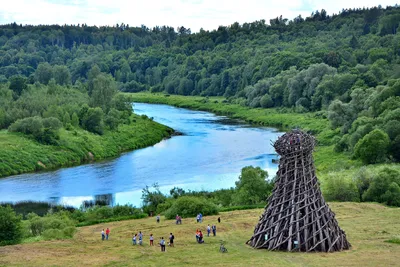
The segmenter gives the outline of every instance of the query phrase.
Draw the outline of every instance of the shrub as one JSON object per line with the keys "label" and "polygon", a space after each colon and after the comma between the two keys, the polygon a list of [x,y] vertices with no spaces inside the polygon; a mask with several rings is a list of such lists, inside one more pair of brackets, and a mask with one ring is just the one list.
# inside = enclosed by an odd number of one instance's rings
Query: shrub
{"label": "shrub", "polygon": [[380,129],[376,129],[371,132],[363,137],[362,139],[358,141],[355,147],[355,156],[361,159],[366,164],[383,162],[386,158],[390,141],[388,135]]}
{"label": "shrub", "polygon": [[75,222],[68,217],[71,214],[67,212],[57,212],[59,213],[48,214],[44,217],[40,217],[33,213],[28,214],[28,220],[29,222],[26,227],[28,228],[31,235],[34,236],[43,236],[46,240],[53,239],[59,239],[68,238],[72,237],[75,232]]}
{"label": "shrub", "polygon": [[4,207],[0,206],[0,246],[6,245],[15,244],[19,243],[22,238],[23,233],[21,221],[21,216],[18,216],[15,212],[10,206]]}
{"label": "shrub", "polygon": [[211,215],[218,214],[218,209],[216,205],[210,201],[209,201],[204,198],[195,197],[189,196],[183,196],[174,201],[171,207],[164,214],[167,219],[173,219],[178,213],[181,217],[185,218],[189,217],[193,217],[200,213],[204,215]]}
{"label": "shrub", "polygon": [[327,201],[358,201],[359,197],[357,187],[353,181],[344,177],[335,177],[331,176],[325,181],[324,190],[324,196]]}
{"label": "shrub", "polygon": [[368,189],[363,196],[364,200],[369,201],[374,201],[387,204],[388,205],[400,206],[400,172],[393,169],[388,168],[384,168],[373,178],[370,185]]}

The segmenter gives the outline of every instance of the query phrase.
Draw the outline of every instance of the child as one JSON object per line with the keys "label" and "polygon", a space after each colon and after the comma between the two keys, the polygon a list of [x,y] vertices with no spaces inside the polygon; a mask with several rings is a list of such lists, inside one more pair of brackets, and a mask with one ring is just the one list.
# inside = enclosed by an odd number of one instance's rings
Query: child
{"label": "child", "polygon": [[162,236],[160,240],[161,252],[165,252],[165,241],[163,237]]}
{"label": "child", "polygon": [[154,239],[153,234],[150,234],[150,246],[153,246],[154,245],[153,242]]}
{"label": "child", "polygon": [[137,241],[137,234],[134,234],[133,238],[132,239],[132,244],[135,245],[137,244],[136,239]]}
{"label": "child", "polygon": [[102,241],[104,241],[105,237],[105,235],[104,228],[101,233],[102,237]]}
{"label": "child", "polygon": [[209,224],[208,224],[207,228],[207,232],[208,238],[210,236],[211,228]]}
{"label": "child", "polygon": [[142,244],[143,235],[141,231],[139,233],[139,245],[143,245]]}

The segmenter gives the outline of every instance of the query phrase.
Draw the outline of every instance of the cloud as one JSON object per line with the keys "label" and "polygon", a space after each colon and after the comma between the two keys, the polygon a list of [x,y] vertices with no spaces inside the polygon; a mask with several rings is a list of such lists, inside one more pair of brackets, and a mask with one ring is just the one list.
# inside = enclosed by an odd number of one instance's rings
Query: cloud
{"label": "cloud", "polygon": [[[175,27],[182,26],[197,31],[201,28],[208,30],[216,29],[219,25],[229,25],[235,22],[241,23],[264,19],[268,22],[270,19],[281,15],[286,18],[291,19],[300,14],[304,17],[309,16],[312,11],[324,9],[330,14],[339,12],[343,8],[364,7],[371,7],[379,4],[374,0],[353,1],[337,0],[333,1],[311,0],[283,0],[279,1],[265,0],[248,0],[244,1],[232,0],[139,0],[29,0],[3,1],[0,10],[0,24],[15,22],[23,24],[72,24],[85,23],[89,25],[114,25],[121,22],[134,26],[145,25],[149,27],[166,25]],[[396,4],[396,1],[382,0],[378,3],[383,6]]]}

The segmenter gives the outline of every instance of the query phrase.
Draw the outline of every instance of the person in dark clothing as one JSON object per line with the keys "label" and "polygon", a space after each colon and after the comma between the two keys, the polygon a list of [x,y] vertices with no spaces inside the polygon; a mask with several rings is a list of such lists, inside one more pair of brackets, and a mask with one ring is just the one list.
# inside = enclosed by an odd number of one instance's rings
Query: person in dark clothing
{"label": "person in dark clothing", "polygon": [[204,243],[203,236],[202,232],[200,230],[199,235],[199,239],[198,243]]}
{"label": "person in dark clothing", "polygon": [[174,247],[174,235],[171,233],[170,232],[169,241],[170,239],[169,246]]}
{"label": "person in dark clothing", "polygon": [[216,236],[216,225],[212,225],[212,228],[213,236]]}
{"label": "person in dark clothing", "polygon": [[221,221],[220,217],[218,217],[218,223],[222,222]]}

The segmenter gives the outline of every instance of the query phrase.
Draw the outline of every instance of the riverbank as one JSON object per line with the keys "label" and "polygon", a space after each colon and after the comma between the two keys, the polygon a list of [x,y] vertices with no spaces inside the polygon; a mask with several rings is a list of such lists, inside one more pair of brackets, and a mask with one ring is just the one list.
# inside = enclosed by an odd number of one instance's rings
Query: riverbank
{"label": "riverbank", "polygon": [[361,162],[357,160],[352,160],[347,154],[334,152],[334,136],[338,133],[330,128],[329,122],[322,112],[306,113],[282,112],[277,109],[250,108],[235,104],[227,103],[223,97],[212,97],[208,98],[197,96],[166,95],[164,94],[144,93],[142,92],[130,94],[135,102],[139,102],[157,104],[165,104],[177,107],[211,112],[220,115],[224,115],[231,118],[243,120],[254,125],[273,127],[283,130],[298,128],[311,132],[317,137],[318,145],[315,150],[314,157],[317,171],[320,173],[326,173],[361,166]]}
{"label": "riverbank", "polygon": [[25,135],[6,131],[0,131],[0,177],[43,170],[49,170],[61,167],[72,166],[118,156],[123,152],[142,148],[153,145],[159,142],[163,139],[169,137],[173,134],[173,129],[155,122],[145,116],[132,115],[130,125],[120,125],[116,131],[106,131],[104,135],[99,135],[93,134],[81,129],[61,130],[59,144],[58,146],[46,145],[41,144]]}
{"label": "riverbank", "polygon": [[[332,253],[294,253],[274,252],[252,249],[244,243],[250,238],[261,213],[263,209],[223,212],[215,216],[205,216],[202,224],[195,223],[195,218],[183,219],[182,225],[176,225],[174,220],[165,220],[162,216],[161,221],[158,225],[153,217],[135,220],[107,223],[79,228],[73,239],[45,241],[4,247],[0,247],[0,266],[97,266],[101,265],[112,266],[175,266],[183,263],[188,266],[199,265],[200,261],[202,266],[344,266],[395,266],[398,262],[397,257],[400,253],[400,245],[385,242],[398,234],[400,230],[398,222],[400,218],[399,208],[389,208],[382,205],[371,203],[339,203],[331,202],[330,207],[335,213],[340,227],[345,231],[352,248],[348,251]],[[204,237],[205,244],[197,244],[194,237],[195,230],[199,228],[206,233],[207,224],[217,224],[217,237]],[[167,247],[165,253],[160,253],[160,248],[157,244],[161,236],[166,240],[171,232],[175,235],[175,248]],[[132,234],[140,231],[144,232],[144,239],[143,246],[132,246]],[[101,241],[100,231],[108,227],[111,231],[110,240],[106,241]],[[219,250],[220,240],[224,240],[228,253],[221,254]],[[148,243],[150,232],[155,238],[155,246],[150,247]],[[217,223],[217,217],[221,217],[221,224]]]}

